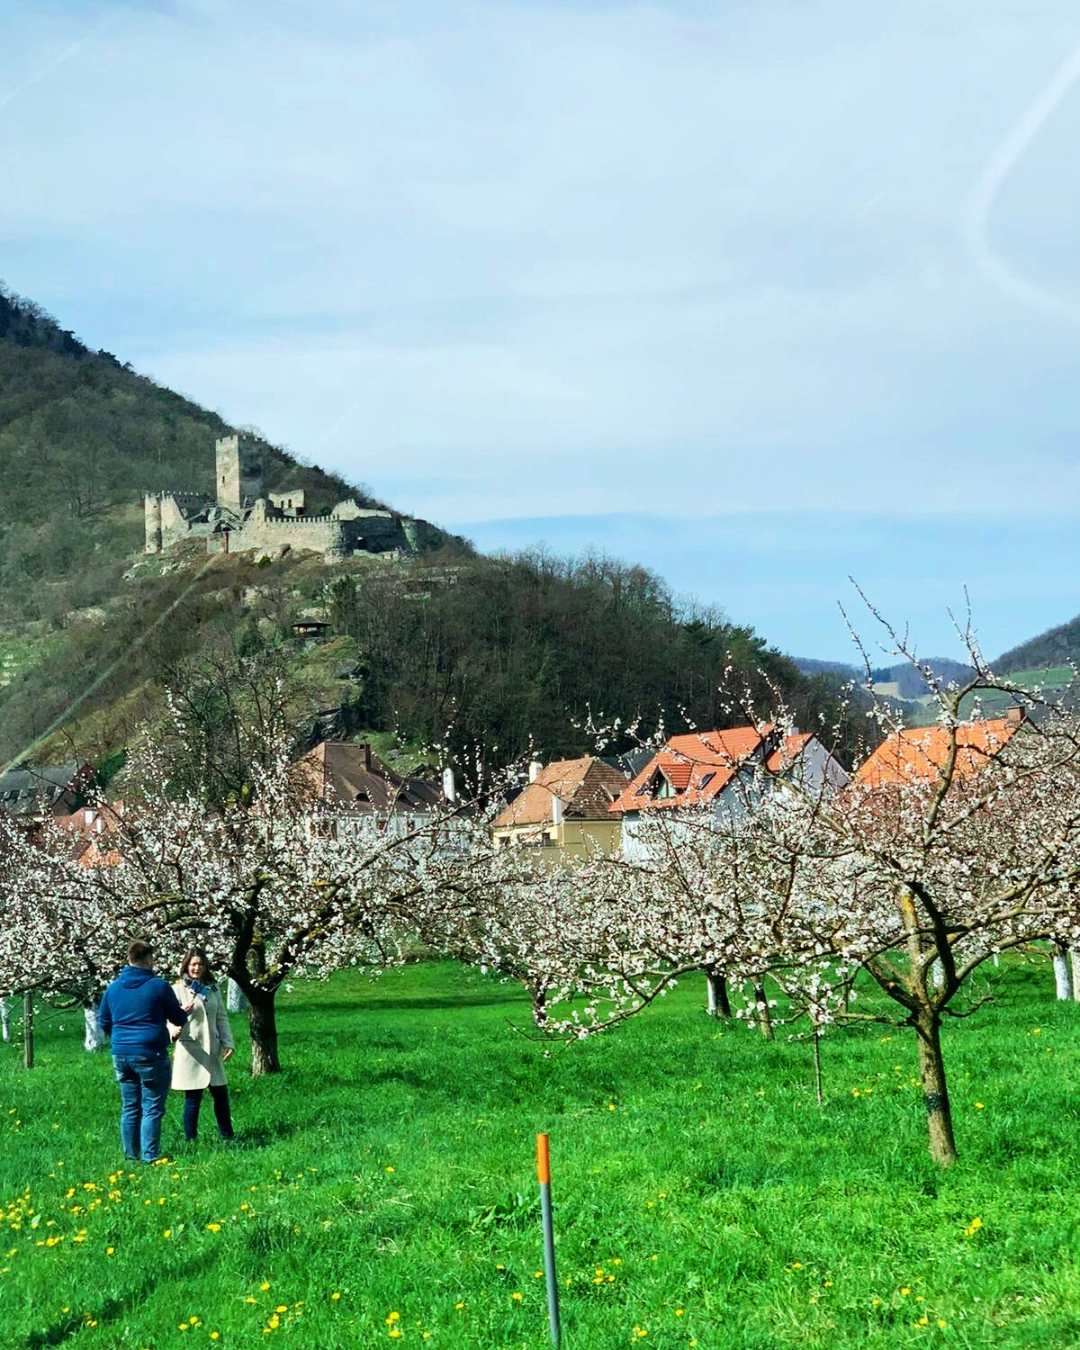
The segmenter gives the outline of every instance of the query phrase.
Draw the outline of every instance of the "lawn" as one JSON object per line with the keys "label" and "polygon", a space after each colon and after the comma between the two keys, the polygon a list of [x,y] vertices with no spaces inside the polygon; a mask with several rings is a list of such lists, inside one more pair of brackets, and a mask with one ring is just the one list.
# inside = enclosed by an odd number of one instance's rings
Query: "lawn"
{"label": "lawn", "polygon": [[207,1102],[199,1145],[183,1152],[174,1103],[164,1137],[175,1161],[130,1173],[120,1169],[117,1094],[107,1056],[85,1054],[72,1012],[44,1011],[38,1017],[38,1068],[24,1072],[18,1045],[0,1046],[0,1345],[14,1347],[341,1347],[428,1343],[436,1347],[542,1347],[548,1344],[534,1165],[535,1131],[550,1132],[565,1346],[780,1350],[787,1347],[1080,1346],[1080,1240],[1074,1178],[1080,1175],[1080,1006],[1056,1003],[1046,963],[994,972],[995,1002],[945,1029],[961,1163],[944,1173],[929,1162],[912,1035],[880,1026],[830,1035],[823,1044],[827,1105],[815,1104],[809,1047],[710,1022],[700,1009],[705,992],[692,983],[619,1032],[561,1049],[514,1031],[528,1013],[518,987],[440,963],[390,973],[374,984],[350,975],[283,995],[283,1075],[248,1081],[245,1029],[231,1074],[239,1145],[217,1144]]}

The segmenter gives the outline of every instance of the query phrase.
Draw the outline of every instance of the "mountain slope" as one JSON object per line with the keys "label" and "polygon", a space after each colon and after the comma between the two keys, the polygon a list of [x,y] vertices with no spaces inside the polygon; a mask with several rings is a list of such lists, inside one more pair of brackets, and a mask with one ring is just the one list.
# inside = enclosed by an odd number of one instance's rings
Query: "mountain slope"
{"label": "mountain slope", "polygon": [[[837,703],[831,677],[807,678],[748,628],[729,624],[721,613],[687,614],[660,580],[643,569],[594,558],[572,563],[542,555],[487,559],[430,525],[421,529],[422,556],[406,561],[364,555],[331,564],[298,550],[265,567],[246,554],[209,557],[195,545],[159,558],[143,556],[142,492],[166,487],[211,490],[214,437],[228,430],[220,418],[132,371],[109,353],[92,351],[31,303],[3,293],[0,297],[0,456],[6,480],[0,515],[0,757],[108,759],[160,708],[163,682],[220,643],[247,650],[267,643],[283,651],[301,686],[312,724],[345,736],[358,732],[482,749],[489,762],[502,762],[530,750],[545,756],[577,754],[596,748],[586,724],[592,714],[680,727],[683,713],[699,726],[725,726],[747,715],[737,702],[748,689],[764,713],[774,686],[784,691],[803,727],[816,727]],[[303,487],[314,515],[352,490],[343,481],[264,443],[268,490]],[[294,623],[315,616],[328,621],[333,643],[320,654],[295,638]]]}

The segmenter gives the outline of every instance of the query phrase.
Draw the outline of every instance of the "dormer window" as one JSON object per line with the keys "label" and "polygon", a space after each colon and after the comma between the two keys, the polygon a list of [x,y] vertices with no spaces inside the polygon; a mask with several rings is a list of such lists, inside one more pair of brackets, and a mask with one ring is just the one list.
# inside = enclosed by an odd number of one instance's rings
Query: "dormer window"
{"label": "dormer window", "polygon": [[704,790],[715,777],[715,771],[705,774],[698,783],[698,790]]}

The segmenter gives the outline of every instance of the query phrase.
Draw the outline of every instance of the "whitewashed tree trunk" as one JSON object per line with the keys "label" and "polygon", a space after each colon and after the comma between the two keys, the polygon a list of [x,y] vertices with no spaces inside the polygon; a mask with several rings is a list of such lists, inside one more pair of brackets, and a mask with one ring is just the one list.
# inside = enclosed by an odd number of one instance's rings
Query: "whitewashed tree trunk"
{"label": "whitewashed tree trunk", "polygon": [[244,1012],[249,1006],[247,998],[238,984],[235,980],[229,979],[227,985],[226,1005],[229,1012]]}
{"label": "whitewashed tree trunk", "polygon": [[0,1037],[4,1043],[9,1043],[11,1039],[10,1020],[10,1012],[9,1001],[5,996],[0,999]]}
{"label": "whitewashed tree trunk", "polygon": [[1069,953],[1071,969],[1072,989],[1072,997],[1074,1001],[1080,1002],[1080,947],[1074,947],[1069,949]]}
{"label": "whitewashed tree trunk", "polygon": [[84,1047],[87,1052],[100,1051],[104,1045],[104,1037],[98,1021],[99,1000],[94,1000],[83,1005],[84,1025]]}
{"label": "whitewashed tree trunk", "polygon": [[1053,950],[1053,966],[1055,981],[1056,998],[1060,1001],[1071,1000],[1072,994],[1069,966],[1066,949],[1060,946],[1055,946]]}
{"label": "whitewashed tree trunk", "polygon": [[943,987],[945,982],[944,971],[940,961],[934,961],[931,970],[931,978],[934,989],[939,989]]}

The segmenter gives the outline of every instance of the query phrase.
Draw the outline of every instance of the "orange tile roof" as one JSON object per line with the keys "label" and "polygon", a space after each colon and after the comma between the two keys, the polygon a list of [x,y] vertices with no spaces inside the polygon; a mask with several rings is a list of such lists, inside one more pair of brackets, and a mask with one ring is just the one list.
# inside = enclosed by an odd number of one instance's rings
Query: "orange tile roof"
{"label": "orange tile roof", "polygon": [[529,783],[492,823],[495,829],[546,823],[552,821],[552,800],[556,795],[562,801],[564,818],[607,820],[609,806],[626,785],[626,779],[618,770],[596,757],[588,756],[580,759],[556,761],[541,768],[535,781]]}
{"label": "orange tile roof", "polygon": [[[950,750],[950,733],[945,726],[908,728],[892,734],[857,770],[854,780],[875,788],[890,784],[934,781],[945,764]],[[1022,723],[1006,719],[991,719],[962,725],[956,728],[956,777],[968,777],[980,769],[1001,750]]]}
{"label": "orange tile roof", "polygon": [[[673,736],[625,789],[609,809],[618,814],[650,808],[695,805],[717,797],[744,764],[760,751],[773,728],[769,725],[761,729],[747,727]],[[673,796],[658,799],[641,791],[653,780],[658,771],[670,782],[675,791]]]}

